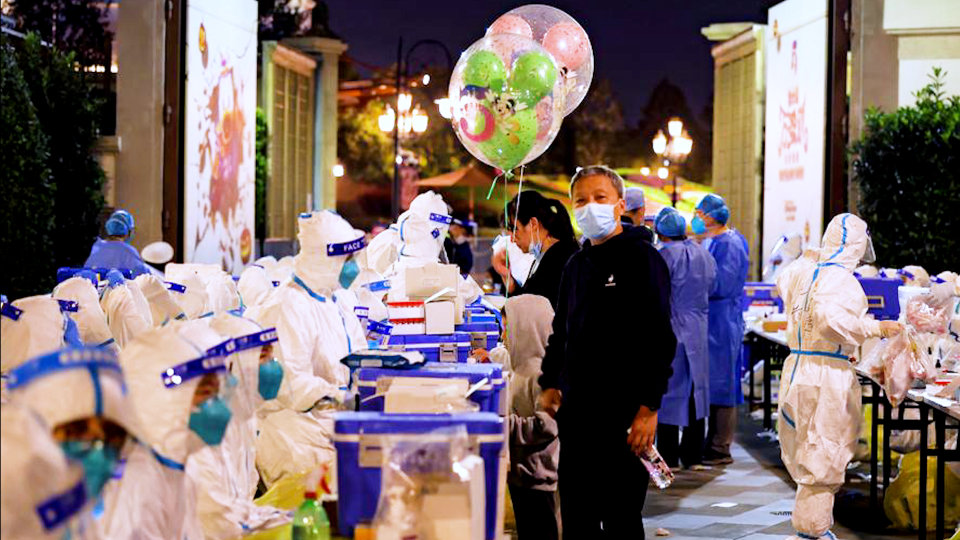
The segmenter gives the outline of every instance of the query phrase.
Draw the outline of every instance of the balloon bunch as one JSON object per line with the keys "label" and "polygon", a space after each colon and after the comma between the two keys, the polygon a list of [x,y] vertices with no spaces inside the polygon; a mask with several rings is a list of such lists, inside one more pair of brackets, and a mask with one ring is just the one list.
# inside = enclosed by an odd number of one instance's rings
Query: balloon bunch
{"label": "balloon bunch", "polygon": [[485,36],[470,46],[460,57],[452,75],[449,89],[453,126],[460,141],[474,157],[506,173],[538,157],[550,146],[559,131],[563,118],[578,106],[588,91],[593,76],[593,51],[587,34],[574,19],[559,9],[543,5],[527,5],[509,11],[491,24]]}

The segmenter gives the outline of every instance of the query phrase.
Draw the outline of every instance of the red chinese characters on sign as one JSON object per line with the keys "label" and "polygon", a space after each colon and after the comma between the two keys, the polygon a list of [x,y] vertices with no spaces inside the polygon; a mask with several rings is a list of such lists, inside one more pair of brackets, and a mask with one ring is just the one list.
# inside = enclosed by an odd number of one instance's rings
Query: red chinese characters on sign
{"label": "red chinese characters on sign", "polygon": [[779,114],[781,125],[778,155],[781,159],[778,175],[780,181],[802,180],[804,176],[804,163],[808,149],[808,130],[805,120],[805,97],[800,96],[800,83],[797,71],[797,42],[793,40],[791,55],[791,70],[793,77],[792,86],[788,88],[785,102],[779,106]]}
{"label": "red chinese characters on sign", "polygon": [[785,221],[792,222],[796,220],[797,206],[795,202],[791,200],[785,200],[784,203],[784,213]]}

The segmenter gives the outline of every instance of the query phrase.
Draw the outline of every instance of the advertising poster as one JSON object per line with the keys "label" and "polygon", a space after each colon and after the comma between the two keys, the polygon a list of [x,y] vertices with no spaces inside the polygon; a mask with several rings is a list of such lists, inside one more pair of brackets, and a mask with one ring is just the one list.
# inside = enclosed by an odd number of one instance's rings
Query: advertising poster
{"label": "advertising poster", "polygon": [[257,32],[257,4],[255,0],[189,0],[187,4],[185,121],[184,126],[184,241],[186,262],[220,264],[227,272],[238,273],[253,255],[254,205]]}
{"label": "advertising poster", "polygon": [[789,233],[801,233],[806,243],[819,243],[823,227],[825,138],[826,122],[827,7],[826,0],[788,0],[770,8],[765,47],[766,56],[765,153],[763,207],[763,260],[767,260],[778,238]]}

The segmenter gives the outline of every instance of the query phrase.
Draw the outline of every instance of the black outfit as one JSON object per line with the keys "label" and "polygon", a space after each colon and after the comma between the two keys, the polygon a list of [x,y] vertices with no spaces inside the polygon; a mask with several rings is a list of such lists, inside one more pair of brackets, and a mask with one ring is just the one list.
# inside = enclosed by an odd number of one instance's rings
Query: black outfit
{"label": "black outfit", "polygon": [[658,423],[656,446],[667,465],[672,468],[677,468],[682,461],[683,466],[688,468],[692,466],[701,464],[703,455],[705,418],[696,419],[695,397],[691,393],[688,410],[688,421],[687,426],[683,428],[682,439],[678,426]]}
{"label": "black outfit", "polygon": [[559,540],[559,532],[557,522],[557,492],[520,487],[512,484],[508,484],[511,500],[515,515],[518,537],[522,540]]}
{"label": "black outfit", "polygon": [[447,253],[447,257],[450,264],[455,264],[459,267],[461,275],[467,275],[471,273],[474,261],[472,250],[468,241],[458,244],[448,237],[444,241],[444,248]]}
{"label": "black outfit", "polygon": [[627,444],[627,433],[641,405],[657,411],[665,393],[677,344],[670,321],[670,277],[668,267],[656,249],[642,238],[642,232],[633,227],[597,246],[588,246],[571,257],[562,277],[553,327],[544,358],[539,383],[543,389],[561,389],[563,401],[558,416],[560,442],[559,480],[564,537],[569,539],[644,538],[640,516],[649,478],[642,464]]}
{"label": "black outfit", "polygon": [[548,299],[556,311],[558,295],[561,279],[565,266],[572,255],[581,249],[575,240],[568,240],[559,240],[544,252],[535,272],[529,276],[523,286],[518,288],[513,292],[512,296],[523,294],[533,294],[542,296]]}

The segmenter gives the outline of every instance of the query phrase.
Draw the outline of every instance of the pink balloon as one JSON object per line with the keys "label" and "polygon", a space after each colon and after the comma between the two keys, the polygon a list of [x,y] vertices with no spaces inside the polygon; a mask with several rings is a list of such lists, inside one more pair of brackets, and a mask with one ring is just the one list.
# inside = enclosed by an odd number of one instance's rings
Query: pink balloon
{"label": "pink balloon", "polygon": [[589,51],[588,38],[585,33],[578,25],[566,21],[555,25],[546,32],[541,44],[565,67],[569,70],[575,70],[588,59]]}
{"label": "pink balloon", "polygon": [[499,35],[498,39],[492,42],[491,48],[501,59],[508,70],[512,67],[515,57],[528,43],[527,39],[517,34],[507,34],[503,35]]}
{"label": "pink balloon", "polygon": [[529,39],[533,38],[533,31],[529,24],[522,18],[516,15],[506,14],[497,19],[489,28],[487,33],[488,35],[499,34],[516,34],[521,35]]}

